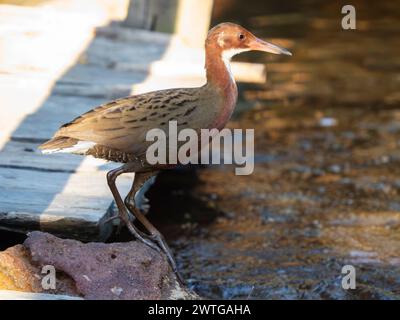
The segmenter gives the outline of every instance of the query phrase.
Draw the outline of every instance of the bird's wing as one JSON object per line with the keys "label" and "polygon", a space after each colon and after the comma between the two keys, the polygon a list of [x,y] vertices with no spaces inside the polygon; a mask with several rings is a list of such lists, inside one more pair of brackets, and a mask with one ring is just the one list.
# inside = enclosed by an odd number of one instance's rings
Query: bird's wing
{"label": "bird's wing", "polygon": [[167,132],[169,121],[177,120],[179,129],[186,127],[199,128],[206,127],[214,115],[210,112],[205,112],[201,105],[210,103],[211,96],[199,95],[196,88],[186,88],[182,89],[171,89],[152,92],[119,99],[97,107],[64,125],[56,132],[55,137],[68,137],[83,141],[92,142],[123,151],[141,155],[150,143],[146,143],[146,134],[150,129],[159,128]]}

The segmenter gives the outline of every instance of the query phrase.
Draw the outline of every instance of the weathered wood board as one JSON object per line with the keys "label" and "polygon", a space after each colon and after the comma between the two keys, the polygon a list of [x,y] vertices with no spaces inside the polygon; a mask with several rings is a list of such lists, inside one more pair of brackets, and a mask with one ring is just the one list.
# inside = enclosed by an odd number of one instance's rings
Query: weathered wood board
{"label": "weathered wood board", "polygon": [[22,232],[38,229],[62,236],[67,236],[87,240],[92,240],[98,238],[105,239],[111,227],[106,225],[96,227],[103,216],[110,210],[111,199],[103,172],[82,172],[78,173],[54,172],[5,168],[0,168],[0,179],[1,183],[0,190],[1,197],[0,220],[1,227]]}

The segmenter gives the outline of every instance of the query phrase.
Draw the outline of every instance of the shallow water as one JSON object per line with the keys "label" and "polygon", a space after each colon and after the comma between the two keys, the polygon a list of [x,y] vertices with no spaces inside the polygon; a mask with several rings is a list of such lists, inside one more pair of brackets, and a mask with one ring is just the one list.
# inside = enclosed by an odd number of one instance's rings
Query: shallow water
{"label": "shallow water", "polygon": [[[230,20],[244,24],[257,34],[289,48],[295,54],[292,58],[250,53],[238,59],[267,63],[268,79],[266,85],[240,85],[241,98],[234,118],[228,126],[236,128],[256,128],[256,165],[254,174],[247,177],[234,176],[232,167],[222,166],[167,172],[161,175],[149,194],[151,201],[150,219],[163,231],[176,252],[180,268],[194,290],[206,298],[290,299],[294,298],[341,299],[400,299],[400,151],[400,96],[398,92],[400,81],[399,4],[387,1],[368,3],[353,0],[357,10],[357,31],[345,31],[340,28],[340,8],[336,1],[326,2],[304,0],[282,6],[276,1],[246,1],[246,7],[236,1],[229,1],[231,10],[217,10],[214,22]],[[347,264],[354,265],[357,273],[356,290],[343,290],[341,268]]]}

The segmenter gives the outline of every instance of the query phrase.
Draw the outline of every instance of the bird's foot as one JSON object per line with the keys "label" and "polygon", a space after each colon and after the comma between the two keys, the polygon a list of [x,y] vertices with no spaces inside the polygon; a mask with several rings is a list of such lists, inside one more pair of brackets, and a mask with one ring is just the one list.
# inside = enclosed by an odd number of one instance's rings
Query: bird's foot
{"label": "bird's foot", "polygon": [[154,243],[150,237],[142,232],[136,228],[132,222],[128,219],[121,217],[124,222],[126,225],[130,233],[138,240],[143,243],[147,245],[151,248],[155,250],[160,253],[161,251],[161,249]]}
{"label": "bird's foot", "polygon": [[[160,253],[163,252],[166,256],[170,265],[172,270],[177,278],[177,279],[181,285],[185,285],[185,282],[181,274],[179,273],[176,262],[169,247],[161,233],[155,231],[153,234],[149,235],[139,230],[133,223],[131,218],[133,218],[132,213],[130,212],[126,215],[122,214],[122,215],[118,214],[107,219],[103,222],[104,224],[109,223],[117,219],[124,223],[127,227],[129,231],[136,239],[150,247]],[[117,233],[122,226],[121,222],[118,226]],[[129,212],[130,211],[134,208],[129,208]]]}
{"label": "bird's foot", "polygon": [[177,278],[178,282],[182,285],[185,285],[185,282],[177,267],[176,261],[175,260],[170,249],[161,233],[158,232],[151,235],[150,234],[150,239],[153,241],[158,244],[164,254],[165,254],[167,258],[171,268]]}
{"label": "bird's foot", "polygon": [[[181,285],[185,285],[185,282],[177,267],[177,265],[171,251],[164,238],[160,233],[149,235],[144,233],[140,231],[135,227],[131,221],[126,224],[129,231],[140,241],[155,250],[159,253],[164,253],[166,256],[169,264],[178,281]],[[140,237],[137,236],[139,233]]]}
{"label": "bird's foot", "polygon": [[131,220],[132,217],[131,217],[118,214],[118,215],[113,216],[103,221],[103,225],[104,224],[110,223],[117,219],[121,221],[123,223],[119,223],[117,228],[117,234],[119,234],[123,224],[124,222],[127,227],[130,233],[137,239],[143,243],[147,245],[158,252],[161,252],[161,250],[153,241],[150,236],[142,232],[134,226]]}

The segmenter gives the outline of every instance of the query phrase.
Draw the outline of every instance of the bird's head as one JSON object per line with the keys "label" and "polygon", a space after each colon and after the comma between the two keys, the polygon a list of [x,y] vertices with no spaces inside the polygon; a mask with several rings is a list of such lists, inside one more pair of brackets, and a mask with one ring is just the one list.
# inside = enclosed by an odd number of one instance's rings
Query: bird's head
{"label": "bird's head", "polygon": [[232,23],[221,23],[210,30],[206,40],[206,49],[220,52],[223,58],[227,58],[229,59],[233,56],[242,52],[253,50],[267,52],[275,54],[293,55],[286,49],[260,39],[244,28],[239,25]]}

